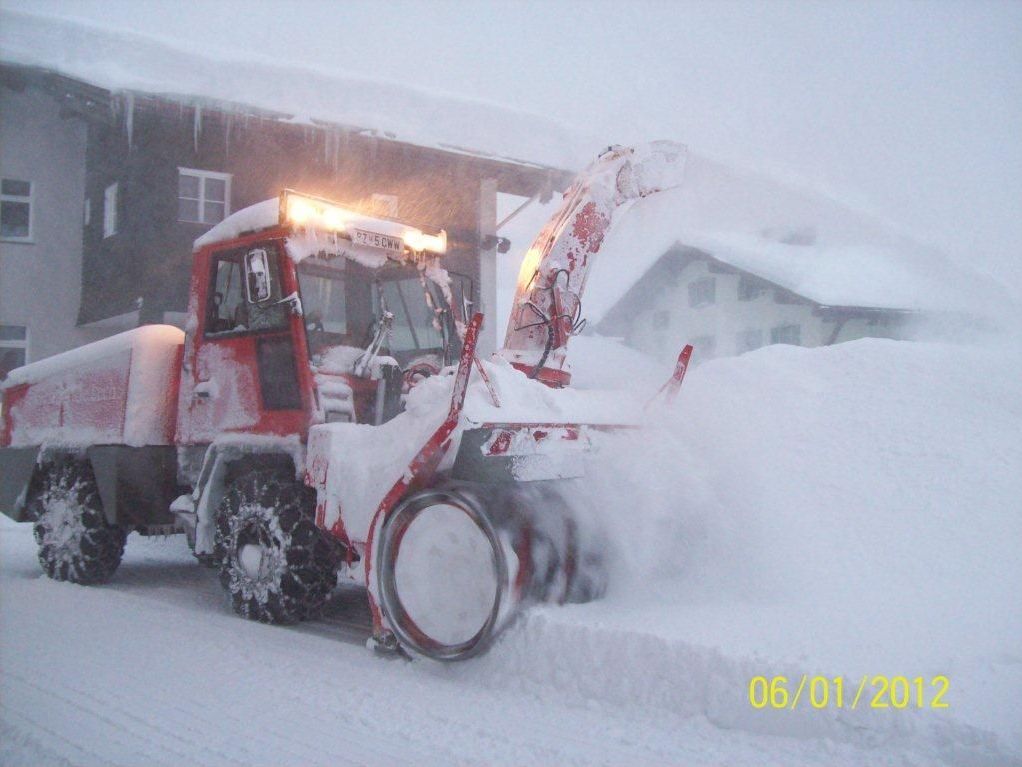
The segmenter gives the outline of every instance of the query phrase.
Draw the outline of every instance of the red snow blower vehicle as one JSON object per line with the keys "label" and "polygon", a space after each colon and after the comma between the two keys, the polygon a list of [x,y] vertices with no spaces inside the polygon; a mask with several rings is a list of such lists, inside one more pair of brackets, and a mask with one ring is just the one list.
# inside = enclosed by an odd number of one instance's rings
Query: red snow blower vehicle
{"label": "red snow blower vehicle", "polygon": [[[504,348],[491,360],[479,360],[475,348],[482,315],[467,316],[469,290],[442,267],[447,235],[361,214],[322,199],[286,190],[279,197],[233,214],[196,242],[186,329],[148,325],[12,371],[4,384],[0,438],[0,509],[17,521],[32,522],[43,568],[51,578],[87,584],[108,580],[119,566],[128,532],[146,535],[185,534],[197,558],[215,567],[236,613],[269,623],[290,623],[316,615],[341,577],[368,590],[376,646],[444,660],[464,659],[483,650],[520,605],[535,601],[582,601],[598,596],[605,586],[600,545],[562,499],[561,484],[583,473],[589,434],[614,422],[521,406],[541,391],[569,385],[567,341],[581,326],[579,295],[614,214],[622,204],[676,184],[684,149],[665,142],[639,149],[611,148],[580,176],[525,256]],[[372,324],[366,337],[351,333]]]}

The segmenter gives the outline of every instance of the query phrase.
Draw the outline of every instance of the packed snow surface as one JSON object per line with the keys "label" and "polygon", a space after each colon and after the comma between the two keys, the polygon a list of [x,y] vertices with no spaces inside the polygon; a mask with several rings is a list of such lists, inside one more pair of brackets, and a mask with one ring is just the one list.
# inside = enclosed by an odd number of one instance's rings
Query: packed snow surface
{"label": "packed snow surface", "polygon": [[[1022,352],[1012,350],[867,339],[817,350],[776,345],[693,369],[673,409],[649,413],[646,428],[602,439],[592,474],[567,491],[580,513],[601,522],[611,539],[611,589],[606,599],[586,605],[534,607],[519,617],[484,657],[451,667],[427,662],[385,662],[362,649],[367,633],[356,595],[340,591],[323,621],[289,629],[263,626],[232,617],[213,574],[195,565],[182,540],[129,540],[127,560],[109,585],[92,589],[48,581],[39,573],[29,528],[5,522],[0,532],[3,576],[0,629],[0,758],[5,764],[268,763],[731,764],[1022,765],[1022,737],[1016,703],[1022,696],[1021,516],[1022,478]],[[751,676],[845,675],[847,692],[863,675],[948,676],[947,710],[837,709],[756,710],[748,702]],[[362,628],[337,624],[354,613]]]}

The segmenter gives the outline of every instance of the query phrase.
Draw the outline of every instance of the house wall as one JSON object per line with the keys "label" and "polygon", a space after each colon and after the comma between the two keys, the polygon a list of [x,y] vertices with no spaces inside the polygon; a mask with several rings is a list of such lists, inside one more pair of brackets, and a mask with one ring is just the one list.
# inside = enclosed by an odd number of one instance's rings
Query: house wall
{"label": "house wall", "polygon": [[158,322],[186,308],[192,244],[210,225],[178,222],[178,167],[231,173],[230,211],[276,196],[283,187],[290,187],[364,209],[374,194],[393,195],[399,203],[395,215],[412,224],[447,229],[449,237],[448,270],[469,276],[474,282],[477,306],[480,294],[480,230],[496,223],[481,220],[484,211],[493,216],[493,205],[482,205],[481,195],[505,188],[528,194],[539,193],[541,184],[554,182],[539,171],[517,172],[506,165],[452,152],[444,152],[339,129],[298,126],[280,120],[205,110],[142,98],[120,104],[121,114],[111,124],[93,123],[89,131],[87,191],[94,212],[103,210],[103,190],[115,180],[119,186],[119,228],[113,237],[102,237],[102,215],[95,215],[85,234],[85,268],[81,320],[87,324],[132,311],[141,303],[140,321]]}
{"label": "house wall", "polygon": [[[397,197],[397,210],[371,210],[429,228],[446,228],[449,240],[448,269],[471,278],[475,289],[475,309],[494,316],[493,293],[480,283],[493,272],[481,268],[495,253],[481,250],[481,237],[496,228],[494,198],[497,192],[545,199],[571,181],[567,172],[444,149],[411,145],[356,127],[298,125],[282,114],[221,111],[139,94],[117,94],[52,73],[4,64],[0,66],[0,152],[5,177],[34,182],[33,242],[0,243],[0,323],[29,327],[29,358],[36,359],[147,322],[184,322],[193,241],[210,226],[178,221],[178,167],[231,174],[230,211],[277,195],[287,185],[363,209],[375,193]],[[104,190],[115,181],[118,186],[116,234],[104,236]],[[485,324],[491,347],[495,338],[495,322]],[[83,227],[85,200],[92,214]]]}
{"label": "house wall", "polygon": [[[740,274],[705,258],[694,258],[680,269],[662,279],[658,291],[650,291],[650,299],[641,305],[635,297],[631,299],[635,308],[626,336],[628,344],[660,360],[667,361],[675,357],[686,342],[694,345],[693,360],[695,364],[716,357],[733,356],[751,350],[747,334],[758,334],[759,346],[772,344],[772,330],[793,326],[799,327],[799,345],[811,347],[846,341],[864,337],[898,337],[899,329],[887,317],[836,319],[822,315],[817,305],[795,296],[762,280],[756,280],[761,293],[751,300],[739,300]],[[690,284],[712,278],[714,286],[714,301],[693,307],[690,301]]]}
{"label": "house wall", "polygon": [[98,338],[103,332],[84,331],[76,327],[80,296],[86,129],[82,120],[61,116],[59,106],[50,96],[32,87],[18,89],[0,86],[0,177],[28,181],[32,184],[32,236],[30,242],[0,241],[0,325],[28,326],[28,361],[34,361]]}

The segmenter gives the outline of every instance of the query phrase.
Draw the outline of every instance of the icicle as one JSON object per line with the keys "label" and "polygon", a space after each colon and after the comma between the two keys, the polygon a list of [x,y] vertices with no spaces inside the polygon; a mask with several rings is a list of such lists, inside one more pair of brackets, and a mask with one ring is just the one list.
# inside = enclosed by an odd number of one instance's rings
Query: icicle
{"label": "icicle", "polygon": [[133,122],[135,101],[133,93],[130,92],[125,95],[125,123],[129,152],[133,147]]}
{"label": "icicle", "polygon": [[199,142],[202,126],[202,105],[196,104],[194,108],[193,137],[194,150],[197,154],[199,150]]}
{"label": "icicle", "polygon": [[225,128],[225,158],[229,160],[230,146],[230,137],[233,117],[233,113],[229,112],[226,113],[224,122]]}

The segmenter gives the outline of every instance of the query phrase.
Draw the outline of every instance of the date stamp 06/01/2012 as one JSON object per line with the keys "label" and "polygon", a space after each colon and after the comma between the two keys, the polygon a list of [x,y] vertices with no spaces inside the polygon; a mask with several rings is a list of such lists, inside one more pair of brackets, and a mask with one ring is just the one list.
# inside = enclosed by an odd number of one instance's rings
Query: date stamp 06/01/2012
{"label": "date stamp 06/01/2012", "polygon": [[799,706],[817,709],[832,708],[909,709],[949,709],[948,694],[950,682],[947,676],[920,677],[865,675],[857,680],[847,680],[842,676],[830,677],[804,674],[797,678],[753,676],[748,683],[748,699],[753,708],[760,709],[795,710]]}

